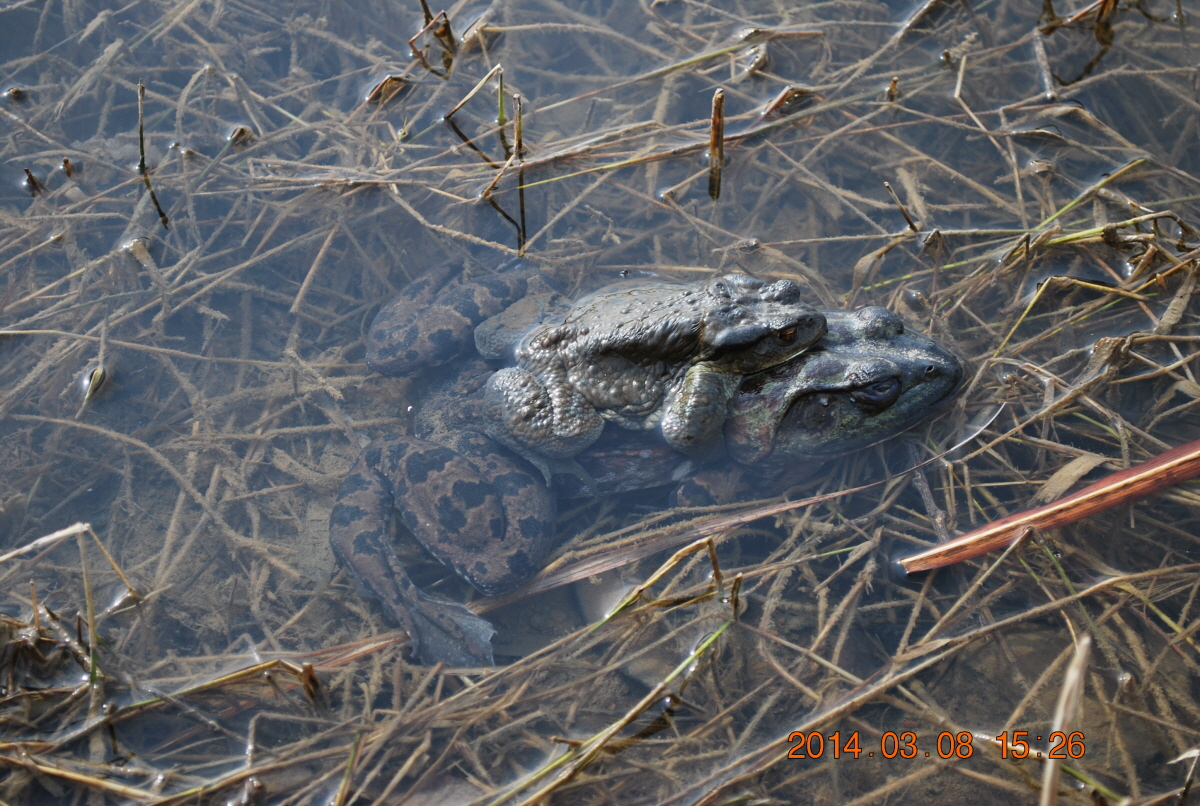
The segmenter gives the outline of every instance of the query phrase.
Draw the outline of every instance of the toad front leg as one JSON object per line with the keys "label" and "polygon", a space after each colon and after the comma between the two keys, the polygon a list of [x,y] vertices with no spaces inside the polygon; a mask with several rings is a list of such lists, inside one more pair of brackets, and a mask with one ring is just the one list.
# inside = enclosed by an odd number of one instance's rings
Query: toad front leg
{"label": "toad front leg", "polygon": [[741,375],[711,368],[708,364],[700,363],[690,368],[678,387],[670,397],[661,425],[663,436],[671,447],[698,461],[710,461],[724,452],[722,431],[730,402],[736,394],[742,379]]}

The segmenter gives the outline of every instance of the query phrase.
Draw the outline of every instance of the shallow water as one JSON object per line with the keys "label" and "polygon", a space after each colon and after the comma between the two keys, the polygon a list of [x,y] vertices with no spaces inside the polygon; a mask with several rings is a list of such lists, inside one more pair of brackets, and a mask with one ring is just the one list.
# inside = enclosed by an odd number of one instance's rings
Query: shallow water
{"label": "shallow water", "polygon": [[[950,534],[1026,506],[1039,487],[1083,451],[1108,456],[1110,470],[1197,437],[1193,283],[1200,210],[1195,8],[1158,0],[1054,29],[1039,2],[911,3],[492,3],[447,7],[454,50],[427,33],[408,46],[425,22],[419,5],[211,3],[0,5],[0,324],[19,335],[0,335],[0,552],[85,520],[147,601],[97,618],[102,685],[69,700],[89,652],[39,673],[24,654],[5,655],[4,802],[156,801],[208,784],[203,801],[328,802],[351,766],[346,802],[519,802],[536,792],[539,766],[602,732],[646,695],[645,683],[616,669],[661,623],[687,636],[660,657],[666,670],[732,613],[728,601],[692,601],[709,577],[706,551],[655,590],[677,600],[590,637],[566,588],[494,609],[502,666],[495,674],[431,672],[403,660],[399,633],[334,567],[327,518],[339,481],[367,439],[406,430],[419,385],[371,374],[363,363],[365,331],[383,300],[448,260],[478,275],[523,252],[581,292],[626,276],[692,279],[717,269],[796,278],[820,308],[886,304],[969,359],[976,375],[959,407],[916,436],[923,457],[950,447],[976,414],[1010,403],[979,439],[927,473]],[[727,528],[700,521],[693,536],[715,530],[725,580],[744,572],[746,611],[701,658],[669,722],[652,708],[615,734],[621,753],[606,754],[555,793],[552,802],[701,803],[732,799],[813,803],[1035,801],[1042,766],[1008,764],[986,737],[1007,730],[1047,731],[1074,636],[1096,634],[1077,727],[1088,737],[1078,772],[1113,796],[1148,797],[1182,785],[1187,771],[1166,763],[1194,744],[1196,650],[1173,634],[1193,621],[1196,498],[1187,486],[1051,535],[1062,573],[1037,549],[1002,564],[934,643],[920,641],[977,574],[943,571],[927,589],[890,583],[881,570],[893,552],[937,539],[930,505],[909,482]],[[4,611],[31,623],[30,578],[45,611],[42,650],[89,635],[84,574],[99,612],[125,589],[93,543],[71,541],[0,563]],[[560,506],[566,564],[643,541],[666,505],[664,492]],[[833,464],[791,498],[882,480],[911,466],[908,449],[894,443]],[[793,731],[858,733],[870,759],[786,759]],[[287,670],[180,693],[266,658],[315,663],[323,691],[313,705]],[[726,152],[718,199],[709,197],[709,114],[715,89],[724,89]],[[468,591],[409,546],[420,584],[459,599]],[[932,748],[941,733],[973,732],[977,754],[945,765]],[[1119,572],[1151,575],[1084,596],[1078,606],[1045,604]],[[442,118],[496,65],[503,65],[504,126],[497,126],[500,87],[493,78],[446,123]],[[1113,362],[1089,365],[1098,337],[1136,335]],[[882,758],[887,731],[918,737],[917,758]],[[76,391],[77,376],[102,363],[109,381],[85,404]],[[806,89],[793,111],[770,117],[764,107],[788,85]],[[139,172],[139,79],[146,163],[166,228]],[[387,75],[404,85],[390,101],[366,100]],[[1109,229],[1103,227],[1162,210],[1178,217]],[[169,691],[180,697],[153,707],[135,704]],[[120,706],[110,728],[101,719],[105,700]],[[909,233],[888,181],[919,232]],[[481,14],[485,31],[460,41]]]}

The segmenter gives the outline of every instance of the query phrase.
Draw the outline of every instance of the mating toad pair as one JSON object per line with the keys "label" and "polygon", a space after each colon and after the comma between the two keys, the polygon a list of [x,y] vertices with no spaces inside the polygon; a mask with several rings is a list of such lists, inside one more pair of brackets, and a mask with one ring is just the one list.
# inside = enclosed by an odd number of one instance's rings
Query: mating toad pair
{"label": "mating toad pair", "polygon": [[722,429],[728,408],[744,377],[783,363],[814,345],[826,333],[826,317],[800,300],[800,288],[788,279],[769,284],[743,274],[729,274],[685,286],[663,283],[614,285],[578,300],[559,321],[542,321],[515,344],[516,366],[499,370],[488,381],[484,399],[488,435],[540,468],[549,483],[555,469],[578,467],[569,460],[596,442],[608,420],[633,431],[659,428],[669,446],[698,461],[713,458],[723,451]]}

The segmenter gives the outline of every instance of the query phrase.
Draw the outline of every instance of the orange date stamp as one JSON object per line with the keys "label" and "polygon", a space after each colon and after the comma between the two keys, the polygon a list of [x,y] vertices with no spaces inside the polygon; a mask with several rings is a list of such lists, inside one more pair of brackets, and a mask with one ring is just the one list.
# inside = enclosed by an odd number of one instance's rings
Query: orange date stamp
{"label": "orange date stamp", "polygon": [[1044,736],[1026,731],[1006,731],[992,738],[965,731],[956,733],[945,731],[939,733],[932,747],[922,747],[915,732],[907,731],[898,734],[892,731],[885,732],[879,738],[877,748],[863,743],[858,730],[844,735],[840,730],[830,733],[793,731],[787,738],[790,759],[854,758],[879,756],[888,759],[899,757],[905,759],[938,757],[944,760],[970,758],[975,754],[975,740],[998,743],[1002,759],[1080,759],[1085,753],[1085,738],[1082,732],[1065,733],[1061,731],[1050,732],[1047,736],[1048,745],[1044,750],[1030,745],[1032,741],[1041,742]]}

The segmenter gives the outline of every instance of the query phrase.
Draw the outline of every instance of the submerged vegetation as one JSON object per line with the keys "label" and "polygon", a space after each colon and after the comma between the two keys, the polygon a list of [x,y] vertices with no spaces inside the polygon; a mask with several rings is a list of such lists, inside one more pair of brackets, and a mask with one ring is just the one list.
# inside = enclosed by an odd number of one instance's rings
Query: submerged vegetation
{"label": "submerged vegetation", "polygon": [[[887,577],[890,559],[1070,491],[1078,483],[1200,437],[1196,284],[1200,252],[1200,96],[1195,22],[1181,0],[766,3],[463,2],[452,6],[154,0],[120,7],[0,0],[0,802],[6,803],[610,803],[633,804],[968,802],[1168,803],[1192,786],[1197,740],[1197,492],[1188,484],[1041,536],[1012,551],[906,581]],[[366,438],[405,431],[414,385],[367,372],[363,334],[383,299],[447,260],[477,275],[520,255],[587,289],[621,276],[735,270],[796,279],[819,308],[887,305],[968,359],[972,376],[954,411],[904,438],[832,463],[789,496],[718,511],[671,511],[656,492],[560,507],[561,547],[531,589],[471,605],[499,624],[496,669],[419,668],[404,656],[404,639],[334,566],[327,540],[333,493]],[[580,614],[570,581],[589,607],[639,591],[612,619]],[[450,597],[467,594],[432,566],[422,578]],[[1067,758],[1019,758],[1058,748]]]}

